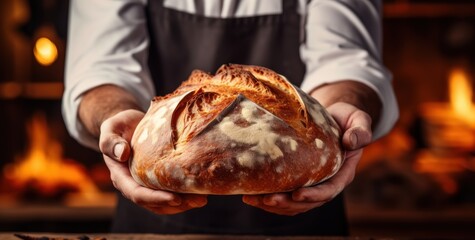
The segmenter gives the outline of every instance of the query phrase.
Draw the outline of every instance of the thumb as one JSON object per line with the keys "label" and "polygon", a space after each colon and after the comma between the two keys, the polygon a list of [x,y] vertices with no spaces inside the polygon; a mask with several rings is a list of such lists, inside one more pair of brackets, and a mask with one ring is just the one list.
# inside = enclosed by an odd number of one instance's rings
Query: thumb
{"label": "thumb", "polygon": [[120,133],[117,132],[117,127],[111,119],[107,119],[109,120],[104,121],[101,127],[101,132],[99,142],[99,147],[101,152],[107,156],[117,161],[123,162],[128,160],[130,156],[131,147],[130,146],[126,139],[123,138]]}
{"label": "thumb", "polygon": [[111,158],[120,162],[124,162],[128,160],[130,156],[130,146],[126,140],[122,138],[118,135],[111,134],[108,136],[104,136],[104,138],[102,133],[100,140],[101,138],[99,145],[101,152]]}
{"label": "thumb", "polygon": [[339,125],[343,131],[342,143],[347,150],[354,150],[362,148],[372,142],[371,118],[368,114],[361,110],[350,104],[340,102],[332,105],[328,107],[328,111]]}
{"label": "thumb", "polygon": [[129,143],[130,142],[136,127],[143,117],[144,117],[144,113],[137,110],[131,109],[120,112],[104,121],[100,127],[100,133],[99,146],[102,153],[111,158],[118,161],[122,162],[127,161],[130,157],[132,149]]}
{"label": "thumb", "polygon": [[349,150],[356,150],[362,148],[371,143],[372,138],[372,134],[370,130],[368,128],[359,126],[355,126],[345,131],[343,135],[342,142],[346,149]]}

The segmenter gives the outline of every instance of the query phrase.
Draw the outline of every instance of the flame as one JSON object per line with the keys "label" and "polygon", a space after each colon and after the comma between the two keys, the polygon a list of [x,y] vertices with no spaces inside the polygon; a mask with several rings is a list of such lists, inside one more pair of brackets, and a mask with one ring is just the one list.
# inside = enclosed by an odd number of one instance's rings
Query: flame
{"label": "flame", "polygon": [[475,126],[475,106],[472,102],[472,87],[470,83],[469,78],[465,72],[460,68],[456,68],[451,71],[449,78],[449,91],[450,103],[453,110],[456,116],[472,126]]}
{"label": "flame", "polygon": [[13,163],[6,166],[4,170],[5,176],[13,186],[19,189],[24,189],[28,187],[33,187],[42,194],[46,196],[51,196],[61,187],[76,190],[83,198],[90,199],[97,197],[99,191],[95,184],[89,179],[85,169],[79,164],[73,161],[63,160],[62,155],[62,149],[60,143],[50,138],[46,121],[45,116],[41,114],[35,114],[27,128],[29,136],[30,146],[24,157],[18,159]]}
{"label": "flame", "polygon": [[37,40],[35,44],[34,51],[34,55],[36,59],[41,65],[48,66],[52,64],[57,58],[58,54],[58,51],[56,46],[50,39],[43,37]]}

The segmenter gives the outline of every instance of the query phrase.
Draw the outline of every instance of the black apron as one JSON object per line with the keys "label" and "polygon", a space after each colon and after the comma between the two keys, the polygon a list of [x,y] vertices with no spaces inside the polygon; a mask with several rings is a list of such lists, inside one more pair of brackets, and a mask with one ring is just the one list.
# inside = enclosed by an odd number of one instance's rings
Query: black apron
{"label": "black apron", "polygon": [[[182,81],[187,79],[192,70],[198,69],[213,73],[224,63],[250,64],[267,67],[285,76],[297,86],[301,84],[305,70],[299,54],[300,38],[300,17],[297,11],[297,0],[283,0],[283,14],[226,19],[205,17],[165,8],[162,1],[150,0],[147,9],[150,44],[149,67],[156,86],[158,95],[164,95],[176,89]],[[186,233],[203,234],[241,234],[264,235],[347,235],[348,231],[342,195],[321,207],[293,217],[277,215],[244,204],[239,196],[208,196],[208,204],[204,207],[173,215],[156,215],[136,205],[119,195],[116,217],[112,227],[113,232],[180,234]]]}

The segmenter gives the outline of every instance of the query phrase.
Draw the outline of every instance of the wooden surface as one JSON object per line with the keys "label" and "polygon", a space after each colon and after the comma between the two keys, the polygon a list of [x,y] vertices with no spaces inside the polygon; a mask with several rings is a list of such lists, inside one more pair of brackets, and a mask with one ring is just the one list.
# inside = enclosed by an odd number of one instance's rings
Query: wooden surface
{"label": "wooden surface", "polygon": [[[88,239],[93,240],[105,239],[110,240],[361,240],[370,239],[374,240],[376,238],[337,237],[303,237],[289,236],[285,237],[257,236],[250,236],[206,235],[168,235],[146,234],[69,234],[47,233],[6,233],[0,233],[0,239],[5,240],[18,240],[23,238],[16,237],[15,234],[20,234],[24,236],[31,237],[30,240],[84,240]],[[387,240],[391,238],[384,238]]]}

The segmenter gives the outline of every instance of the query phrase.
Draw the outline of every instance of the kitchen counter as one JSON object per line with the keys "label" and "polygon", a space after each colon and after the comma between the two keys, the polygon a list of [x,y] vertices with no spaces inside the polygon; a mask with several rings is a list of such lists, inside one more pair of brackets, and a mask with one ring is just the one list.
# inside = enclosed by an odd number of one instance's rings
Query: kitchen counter
{"label": "kitchen counter", "polygon": [[[17,237],[13,234],[21,234],[25,236],[30,237],[29,240],[98,240],[371,240],[376,240],[377,238],[344,237],[302,237],[292,236],[282,237],[260,236],[242,236],[220,235],[168,235],[146,234],[69,234],[47,233],[11,233],[5,232],[0,234],[0,239],[5,240],[16,240],[23,239]],[[383,239],[388,240],[388,237]],[[22,238],[27,239],[29,238]]]}

